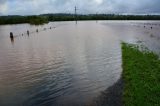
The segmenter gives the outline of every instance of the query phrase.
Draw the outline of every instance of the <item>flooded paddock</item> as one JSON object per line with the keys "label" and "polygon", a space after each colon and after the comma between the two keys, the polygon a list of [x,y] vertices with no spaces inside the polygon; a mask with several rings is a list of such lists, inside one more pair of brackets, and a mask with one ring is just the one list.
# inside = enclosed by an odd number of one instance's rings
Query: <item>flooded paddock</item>
{"label": "flooded paddock", "polygon": [[[116,83],[121,77],[122,70],[121,65],[121,43],[122,41],[144,45],[158,54],[160,54],[160,21],[87,21],[81,21],[76,24],[75,22],[52,22],[46,25],[40,26],[32,26],[28,24],[8,25],[0,25],[0,106],[88,106],[94,104],[95,100],[101,99],[102,92],[104,92]],[[14,39],[10,39],[9,34],[13,31]],[[27,36],[27,29],[29,33]]]}

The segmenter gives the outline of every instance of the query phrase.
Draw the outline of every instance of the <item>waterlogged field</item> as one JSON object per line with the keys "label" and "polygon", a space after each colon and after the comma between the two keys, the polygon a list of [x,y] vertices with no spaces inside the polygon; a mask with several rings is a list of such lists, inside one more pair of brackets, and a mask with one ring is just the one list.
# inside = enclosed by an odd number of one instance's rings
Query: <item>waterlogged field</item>
{"label": "waterlogged field", "polygon": [[[115,84],[121,77],[122,70],[121,65],[122,66],[121,41],[143,45],[147,47],[151,50],[160,55],[160,36],[159,32],[160,28],[160,21],[91,21],[81,21],[76,24],[75,22],[52,22],[46,25],[40,26],[32,26],[28,24],[8,25],[0,26],[0,106],[47,106],[77,106],[92,105],[96,100],[101,99],[102,95],[107,89]],[[11,40],[9,36],[9,32],[13,32],[15,38]],[[27,30],[29,30],[31,34],[27,35]],[[111,94],[107,97],[110,98]],[[39,32],[36,32],[37,28]]]}

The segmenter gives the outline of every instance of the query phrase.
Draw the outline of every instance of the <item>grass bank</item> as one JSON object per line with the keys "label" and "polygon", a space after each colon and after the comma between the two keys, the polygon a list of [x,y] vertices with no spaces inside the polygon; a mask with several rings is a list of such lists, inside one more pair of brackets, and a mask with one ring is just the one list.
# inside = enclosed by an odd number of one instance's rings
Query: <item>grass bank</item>
{"label": "grass bank", "polygon": [[123,96],[123,100],[124,106],[160,106],[160,61],[158,58],[158,56],[151,52],[145,51],[139,51],[138,47],[136,47],[136,46],[124,43],[122,43],[122,52],[123,70],[124,87]]}

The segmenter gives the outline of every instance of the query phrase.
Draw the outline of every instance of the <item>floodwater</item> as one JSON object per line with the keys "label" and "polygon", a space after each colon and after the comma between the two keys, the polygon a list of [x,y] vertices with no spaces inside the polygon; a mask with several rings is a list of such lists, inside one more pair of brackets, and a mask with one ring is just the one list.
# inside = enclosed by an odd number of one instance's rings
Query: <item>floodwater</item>
{"label": "floodwater", "polygon": [[[122,70],[121,65],[121,41],[124,41],[132,43],[138,43],[144,45],[158,54],[160,54],[160,36],[159,32],[160,28],[160,21],[88,21],[82,21],[77,23],[73,22],[53,22],[46,25],[40,26],[32,26],[27,24],[11,25],[5,25],[0,26],[0,106],[83,106],[87,105],[88,106],[93,103],[95,99],[99,97],[101,93],[114,84],[120,79]],[[15,38],[11,40],[9,36],[10,31],[14,33]],[[27,35],[27,30],[29,30],[31,34]],[[38,32],[35,30],[38,29]],[[151,30],[151,26],[153,27]]]}

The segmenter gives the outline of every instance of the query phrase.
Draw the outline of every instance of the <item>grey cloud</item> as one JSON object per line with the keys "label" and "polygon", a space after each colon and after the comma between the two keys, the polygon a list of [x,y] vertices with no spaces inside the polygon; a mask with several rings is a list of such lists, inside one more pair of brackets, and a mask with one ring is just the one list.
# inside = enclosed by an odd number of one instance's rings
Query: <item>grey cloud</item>
{"label": "grey cloud", "polygon": [[[156,13],[160,14],[160,8],[159,3],[160,5],[160,0],[100,0],[102,1],[94,0],[0,0],[0,14],[6,15],[11,14],[25,15],[32,14],[52,13],[62,13],[66,12],[73,13],[74,11],[74,6],[76,5],[78,8],[78,13],[97,13],[95,12],[102,13],[124,13],[143,14],[152,14]],[[4,5],[6,5],[7,2],[8,9],[3,9]],[[11,8],[15,7],[14,8],[14,9]]]}

